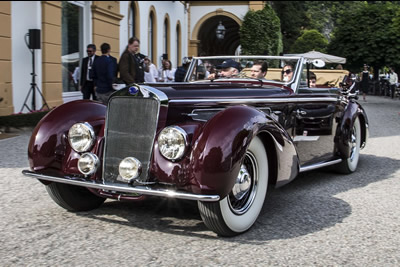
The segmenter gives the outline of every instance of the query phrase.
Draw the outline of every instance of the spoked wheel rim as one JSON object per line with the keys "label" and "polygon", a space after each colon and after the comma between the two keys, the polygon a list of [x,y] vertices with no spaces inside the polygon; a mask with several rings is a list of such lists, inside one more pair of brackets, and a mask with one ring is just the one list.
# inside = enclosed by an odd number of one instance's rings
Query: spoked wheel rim
{"label": "spoked wheel rim", "polygon": [[228,201],[229,207],[233,213],[237,215],[241,215],[245,213],[249,210],[253,203],[256,196],[257,189],[258,183],[258,167],[256,158],[253,153],[247,150],[245,157],[234,186],[233,186],[232,190],[228,196]]}

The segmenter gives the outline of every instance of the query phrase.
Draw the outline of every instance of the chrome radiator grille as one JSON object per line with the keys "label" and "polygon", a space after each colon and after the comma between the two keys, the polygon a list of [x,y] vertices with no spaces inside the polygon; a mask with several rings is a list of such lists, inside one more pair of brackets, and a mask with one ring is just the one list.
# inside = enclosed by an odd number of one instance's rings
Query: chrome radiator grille
{"label": "chrome radiator grille", "polygon": [[108,112],[106,122],[103,179],[105,184],[118,182],[119,170],[119,163],[126,157],[136,157],[142,164],[142,173],[138,180],[145,181],[147,178],[148,169],[157,126],[160,104],[156,99],[150,98],[118,97],[111,98],[108,108]]}

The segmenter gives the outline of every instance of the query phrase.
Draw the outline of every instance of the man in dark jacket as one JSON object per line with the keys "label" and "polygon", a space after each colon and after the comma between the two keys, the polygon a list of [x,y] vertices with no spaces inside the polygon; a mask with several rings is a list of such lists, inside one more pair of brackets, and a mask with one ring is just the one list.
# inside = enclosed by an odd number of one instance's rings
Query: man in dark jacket
{"label": "man in dark jacket", "polygon": [[102,56],[97,59],[93,66],[93,78],[95,86],[95,90],[99,101],[105,104],[107,104],[109,96],[115,91],[112,86],[112,85],[115,80],[117,72],[117,62],[116,58],[115,58],[110,55],[110,45],[104,42],[101,46]]}
{"label": "man in dark jacket", "polygon": [[187,72],[188,68],[190,64],[190,59],[186,57],[184,57],[182,61],[182,66],[178,67],[175,73],[175,82],[183,82]]}
{"label": "man in dark jacket", "polygon": [[87,47],[87,51],[88,57],[83,58],[81,66],[82,71],[81,69],[80,85],[80,89],[83,95],[83,99],[90,99],[91,95],[93,100],[96,100],[96,95],[94,89],[94,84],[90,74],[92,69],[93,64],[94,62],[98,57],[99,56],[95,55],[96,50],[96,46],[93,44],[89,44]]}
{"label": "man in dark jacket", "polygon": [[119,63],[119,67],[120,77],[127,85],[134,83],[144,83],[144,76],[145,68],[148,67],[143,64],[146,56],[140,53],[139,52],[140,43],[139,38],[133,37],[129,39],[127,47],[121,56]]}

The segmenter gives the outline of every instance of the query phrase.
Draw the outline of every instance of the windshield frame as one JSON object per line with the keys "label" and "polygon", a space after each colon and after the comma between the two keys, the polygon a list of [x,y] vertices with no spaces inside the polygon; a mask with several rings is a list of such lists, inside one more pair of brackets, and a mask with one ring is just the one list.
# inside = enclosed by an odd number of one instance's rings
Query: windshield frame
{"label": "windshield frame", "polygon": [[[191,78],[193,72],[199,61],[215,60],[228,59],[248,59],[271,60],[297,60],[297,62],[294,66],[294,73],[292,81],[285,82],[283,81],[267,80],[268,83],[273,83],[279,85],[285,86],[290,88],[296,93],[298,89],[303,66],[305,62],[304,57],[300,56],[275,56],[245,55],[240,56],[213,56],[193,57],[185,77],[185,82],[198,83],[203,81],[190,81],[190,76]],[[212,80],[203,80],[204,82],[217,81],[235,81],[239,82],[242,81],[246,81],[246,79],[237,77],[238,78],[224,78]],[[256,79],[248,77],[252,79],[256,81]]]}

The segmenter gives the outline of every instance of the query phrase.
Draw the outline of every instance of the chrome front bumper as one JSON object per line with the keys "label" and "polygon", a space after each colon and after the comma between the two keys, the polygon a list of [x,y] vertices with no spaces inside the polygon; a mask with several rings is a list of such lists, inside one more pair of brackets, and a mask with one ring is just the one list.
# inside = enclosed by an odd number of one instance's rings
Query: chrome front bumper
{"label": "chrome front bumper", "polygon": [[219,195],[201,195],[164,189],[154,189],[144,186],[118,186],[106,185],[93,182],[87,181],[78,180],[66,177],[57,177],[40,174],[26,170],[21,171],[24,175],[43,180],[85,187],[90,188],[106,190],[114,191],[124,193],[136,193],[144,195],[148,195],[165,197],[182,199],[193,200],[208,202],[212,202],[219,201],[220,199]]}

